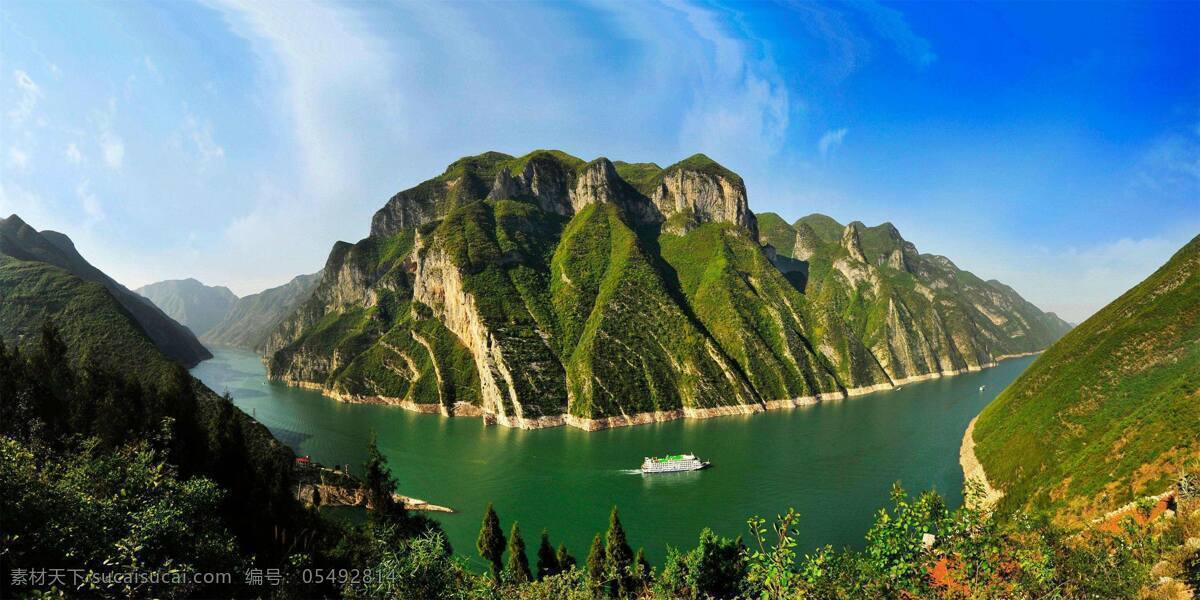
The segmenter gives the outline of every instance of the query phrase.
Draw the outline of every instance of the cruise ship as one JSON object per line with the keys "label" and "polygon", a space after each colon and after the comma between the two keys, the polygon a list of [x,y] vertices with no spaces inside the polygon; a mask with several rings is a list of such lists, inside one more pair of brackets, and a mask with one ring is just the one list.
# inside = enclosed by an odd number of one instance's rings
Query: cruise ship
{"label": "cruise ship", "polygon": [[702,469],[711,466],[709,462],[702,461],[692,454],[683,454],[679,455],[669,455],[662,458],[652,457],[646,457],[641,467],[642,473],[656,473],[690,471]]}

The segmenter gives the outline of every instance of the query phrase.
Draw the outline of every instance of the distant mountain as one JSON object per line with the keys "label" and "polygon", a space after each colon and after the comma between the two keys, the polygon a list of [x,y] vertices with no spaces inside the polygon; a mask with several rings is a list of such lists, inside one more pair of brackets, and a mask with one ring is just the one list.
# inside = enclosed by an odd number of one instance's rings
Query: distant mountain
{"label": "distant mountain", "polygon": [[652,163],[614,163],[603,157],[587,162],[559,151],[537,151],[521,157],[492,152],[457,160],[440,175],[393,196],[373,217],[370,236],[356,243],[335,243],[314,294],[276,328],[267,343],[269,376],[277,380],[321,388],[340,399],[391,403],[415,410],[478,416],[510,426],[535,427],[568,424],[587,429],[671,419],[757,411],[890,387],[903,381],[982,368],[1007,355],[1041,350],[1068,329],[1066,322],[1041,312],[1001,283],[982,281],[941,257],[921,255],[892,228],[844,227],[825,216],[789,225],[776,217],[760,219],[749,210],[743,179],[702,154],[664,168]]}
{"label": "distant mountain", "polygon": [[203,334],[201,338],[206,344],[257,350],[262,348],[271,332],[276,329],[282,320],[293,313],[300,304],[309,298],[320,279],[320,272],[296,277],[286,284],[238,299],[226,312],[221,320]]}
{"label": "distant mountain", "polygon": [[[77,251],[68,236],[52,231],[37,232],[16,215],[0,220],[0,254],[12,259],[4,262],[6,286],[0,286],[0,296],[4,297],[3,317],[0,321],[0,334],[7,340],[18,339],[24,335],[37,332],[42,318],[54,311],[17,294],[20,290],[41,292],[44,285],[65,292],[66,288],[76,288],[80,282],[100,284],[163,354],[189,368],[211,356],[192,332],[172,319],[150,301],[130,291],[87,262]],[[56,269],[46,269],[37,265],[19,264],[32,262],[54,267],[75,278],[64,277]],[[80,328],[98,327],[104,320],[93,322],[81,322],[77,324]],[[75,294],[63,295],[63,302],[75,301]],[[73,313],[85,321],[89,318],[85,312]],[[54,305],[62,309],[68,305]]]}
{"label": "distant mountain", "polygon": [[1182,466],[1200,457],[1200,235],[1175,254],[1164,266],[1056,342],[979,414],[974,430],[975,452],[990,484],[1006,493],[999,505],[1003,510],[1026,508],[1052,513],[1060,522],[1075,523],[1096,517],[1135,498],[1165,491],[1177,480]]}
{"label": "distant mountain", "polygon": [[820,309],[815,316],[825,329],[845,327],[868,348],[872,356],[894,381],[936,373],[946,374],[981,368],[1004,356],[1035,352],[1048,346],[1070,329],[1070,325],[1052,313],[1044,313],[1001,282],[985,281],[959,268],[946,257],[921,253],[889,222],[870,228],[857,221],[844,226],[826,215],[812,214],[789,225],[772,212],[758,215],[764,239],[777,251],[776,263]]}
{"label": "distant mountain", "polygon": [[201,337],[223,319],[238,299],[232,291],[222,286],[207,286],[195,279],[161,281],[137,288],[135,292],[150,300],[172,318],[186,326],[195,334]]}

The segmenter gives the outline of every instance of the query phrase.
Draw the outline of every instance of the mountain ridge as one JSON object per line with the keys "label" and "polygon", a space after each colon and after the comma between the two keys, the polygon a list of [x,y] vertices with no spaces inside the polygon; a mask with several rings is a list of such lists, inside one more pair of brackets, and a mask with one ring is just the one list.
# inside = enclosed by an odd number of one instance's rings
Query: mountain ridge
{"label": "mountain ridge", "polygon": [[319,389],[344,400],[382,402],[445,414],[483,415],[486,420],[522,428],[565,424],[588,429],[674,418],[752,412],[888,388],[903,382],[984,368],[1002,356],[1039,350],[1067,328],[1008,290],[990,286],[944,259],[920,254],[891,227],[842,226],[826,216],[809,216],[792,225],[750,212],[743,179],[704,155],[695,155],[662,169],[653,163],[615,163],[603,157],[587,162],[560,152],[539,150],[518,158],[495,151],[455,161],[440,175],[392,196],[372,219],[371,235],[356,243],[335,243],[313,296],[279,326],[265,345],[270,378]]}
{"label": "mountain ridge", "polygon": [[1005,493],[997,508],[1004,513],[1023,509],[1047,513],[1064,525],[1083,523],[1138,497],[1161,493],[1177,480],[1181,467],[1200,459],[1200,343],[1200,238],[1196,236],[1150,276],[1090,317],[1053,345],[979,414],[963,445],[974,444],[974,454],[989,484]]}
{"label": "mountain ridge", "polygon": [[52,231],[37,231],[14,214],[0,221],[0,253],[17,260],[39,262],[57,267],[84,281],[102,285],[133,319],[144,332],[165,355],[189,368],[212,356],[191,331],[171,318],[151,302],[128,289],[92,265],[78,253],[72,241],[66,235]]}

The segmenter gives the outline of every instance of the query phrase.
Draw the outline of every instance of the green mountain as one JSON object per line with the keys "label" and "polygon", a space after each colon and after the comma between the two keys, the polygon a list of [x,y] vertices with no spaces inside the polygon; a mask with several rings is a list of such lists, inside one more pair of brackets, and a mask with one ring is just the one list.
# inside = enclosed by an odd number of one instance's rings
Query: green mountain
{"label": "green mountain", "polygon": [[[0,256],[10,259],[5,261],[5,269],[25,269],[22,273],[10,273],[5,276],[11,286],[0,286],[0,300],[4,300],[0,313],[6,318],[0,331],[6,341],[10,343],[38,330],[47,308],[32,300],[18,300],[20,290],[41,292],[37,285],[53,286],[60,275],[41,266],[28,266],[20,263],[33,262],[55,267],[83,282],[97,284],[105,289],[149,340],[166,356],[188,367],[212,357],[192,332],[172,319],[150,301],[130,291],[87,262],[76,250],[70,239],[61,233],[50,231],[38,232],[15,215],[0,220]],[[75,300],[69,293],[60,297],[64,303]],[[57,289],[61,292],[65,289],[60,285]],[[30,281],[27,277],[39,278]]]}
{"label": "green mountain", "polygon": [[238,299],[232,291],[222,286],[207,286],[195,279],[190,278],[182,280],[170,280],[157,282],[133,290],[151,301],[168,315],[188,328],[198,336],[202,336],[220,322]]}
{"label": "green mountain", "polygon": [[296,276],[286,284],[238,299],[228,309],[219,321],[201,335],[201,340],[209,345],[252,349],[260,349],[272,331],[304,301],[308,299],[320,278],[320,273]]}
{"label": "green mountain", "polygon": [[869,228],[858,221],[845,226],[824,215],[809,215],[789,226],[775,214],[760,215],[765,241],[776,249],[776,263],[819,308],[816,318],[826,327],[842,327],[865,345],[873,358],[894,381],[977,370],[1002,357],[1040,351],[1063,335],[1071,327],[1052,313],[1044,313],[999,281],[985,281],[959,268],[946,257],[919,253],[890,222]]}
{"label": "green mountain", "polygon": [[1141,496],[1164,492],[1178,477],[1181,466],[1200,457],[1200,239],[1195,237],[1160,269],[1056,342],[980,414],[974,428],[975,451],[991,485],[1004,491],[1001,510],[1025,508],[1052,513],[1067,524],[1095,517]]}
{"label": "green mountain", "polygon": [[[444,414],[468,414],[520,428],[568,424],[588,429],[674,418],[750,412],[887,387],[903,380],[981,368],[1005,355],[1040,350],[1066,331],[1067,324],[1041,312],[1000,283],[980,281],[943,258],[920,255],[902,238],[883,238],[857,223],[845,228],[826,217],[788,226],[772,214],[759,219],[750,211],[743,179],[705,156],[696,155],[663,169],[654,163],[613,163],[603,157],[587,162],[558,151],[536,151],[520,158],[494,152],[456,160],[443,174],[393,196],[374,216],[370,236],[354,244],[336,243],[313,295],[273,332],[266,344],[270,377],[354,401],[384,402]],[[801,237],[813,247],[796,255]]]}
{"label": "green mountain", "polygon": [[[180,363],[164,354],[136,314],[121,300],[136,296],[120,287],[114,292],[78,254],[67,254],[13,217],[3,221],[0,260],[0,444],[5,461],[0,471],[0,509],[6,518],[6,559],[36,565],[53,560],[86,571],[119,564],[159,569],[241,568],[245,557],[256,557],[275,565],[288,550],[280,541],[281,532],[303,531],[309,518],[294,497],[293,454],[264,427],[190,376]],[[189,331],[164,315],[160,318],[185,334]],[[203,595],[228,595],[209,589]]]}

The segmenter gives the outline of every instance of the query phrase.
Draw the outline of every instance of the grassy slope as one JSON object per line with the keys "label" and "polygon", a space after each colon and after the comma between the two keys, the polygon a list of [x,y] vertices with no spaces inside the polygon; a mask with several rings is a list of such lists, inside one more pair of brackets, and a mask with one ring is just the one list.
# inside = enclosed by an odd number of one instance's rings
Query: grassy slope
{"label": "grassy slope", "polygon": [[431,244],[442,247],[463,274],[464,290],[472,295],[483,321],[493,333],[494,342],[500,346],[507,362],[513,369],[513,383],[520,398],[534,400],[524,405],[526,417],[541,414],[561,414],[565,408],[565,377],[553,343],[548,344],[544,339],[557,340],[557,325],[549,293],[549,262],[566,219],[542,211],[532,204],[513,200],[475,201],[454,211],[438,226]]}
{"label": "grassy slope", "polygon": [[145,332],[100,283],[85,282],[63,269],[43,262],[20,260],[0,254],[0,338],[9,346],[33,342],[39,339],[42,324],[48,316],[55,321],[65,342],[75,351],[74,358],[83,364],[92,363],[123,370],[129,368],[151,379],[162,376],[167,365]]}
{"label": "grassy slope", "polygon": [[734,226],[726,224],[704,224],[683,236],[665,234],[659,239],[663,258],[674,270],[692,311],[725,352],[735,361],[762,400],[772,400],[811,395],[819,391],[833,391],[838,385],[829,374],[834,369],[815,355],[807,341],[810,335],[806,300],[765,257],[755,243]]}
{"label": "grassy slope", "polygon": [[[290,450],[278,442],[266,428],[186,374],[182,367],[162,354],[130,314],[103,284],[85,281],[59,267],[39,261],[24,261],[0,254],[0,335],[8,346],[25,335],[20,345],[37,344],[43,320],[51,319],[65,342],[71,363],[82,368],[96,367],[131,377],[147,388],[170,389],[181,384],[195,387],[195,404],[142,409],[173,413],[180,421],[175,430],[177,435],[194,443],[184,473],[198,472],[206,474],[231,491],[228,501],[244,517],[234,520],[263,536],[268,518],[279,519],[290,510],[290,472],[293,456]],[[95,398],[96,406],[102,407],[112,399]]]}
{"label": "grassy slope", "polygon": [[587,417],[718,405],[738,394],[706,351],[708,341],[673,300],[665,282],[633,230],[620,217],[618,208],[612,205],[589,205],[575,215],[565,229],[552,261],[552,294],[572,401],[569,412],[578,416]]}
{"label": "grassy slope", "polygon": [[1007,492],[1000,506],[1007,511],[1023,506],[1056,514],[1068,523],[1123,504],[1136,496],[1161,492],[1170,484],[1183,460],[1200,456],[1200,297],[1200,238],[1193,239],[1163,267],[1059,340],[982,412],[975,428],[976,452],[992,484]]}

